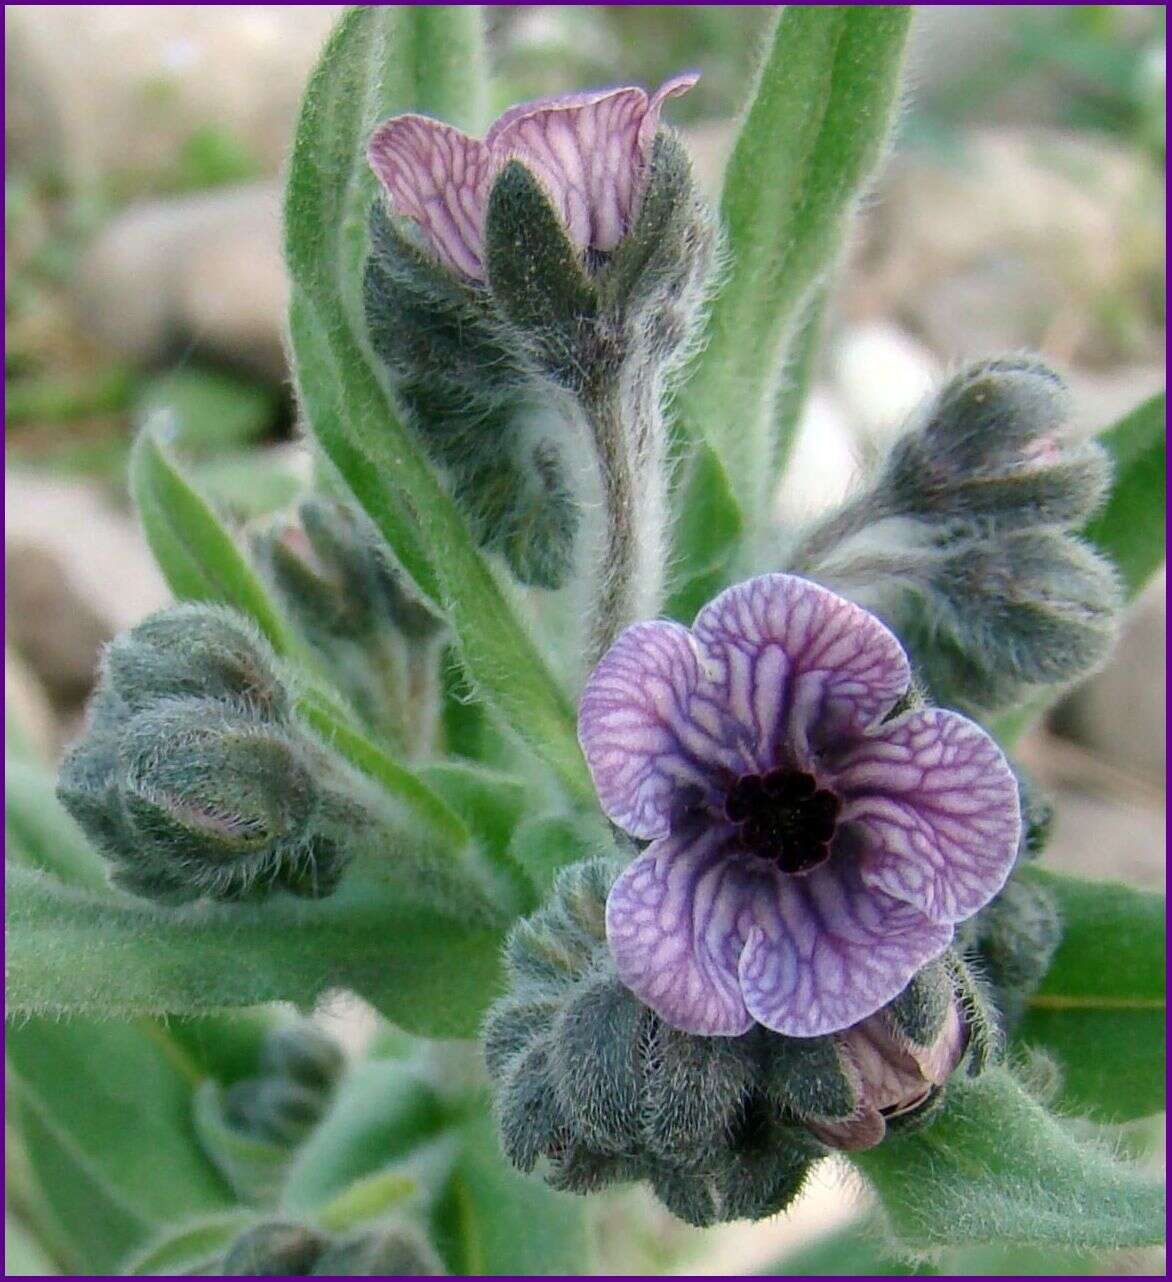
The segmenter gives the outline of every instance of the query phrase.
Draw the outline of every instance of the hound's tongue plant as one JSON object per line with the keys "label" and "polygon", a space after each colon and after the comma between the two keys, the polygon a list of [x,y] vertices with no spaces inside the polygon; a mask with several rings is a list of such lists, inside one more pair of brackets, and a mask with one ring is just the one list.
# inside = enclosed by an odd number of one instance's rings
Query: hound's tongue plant
{"label": "hound's tongue plant", "polygon": [[[886,1252],[934,1252],[964,1271],[961,1247],[1138,1247],[1161,1238],[1161,1189],[1069,1115],[1129,1121],[1161,1105],[1159,906],[1153,896],[1037,870],[1049,809],[997,734],[1103,660],[1122,598],[1113,559],[1134,592],[1158,559],[1119,494],[1154,504],[1155,406],[1136,413],[1096,444],[1069,441],[1062,379],[1032,357],[993,357],[948,380],[842,508],[808,531],[775,528],[767,499],[786,457],[819,296],[890,137],[909,15],[903,6],[789,6],[775,18],[715,211],[698,196],[684,143],[665,122],[697,75],[519,104],[488,126],[480,16],[473,7],[383,6],[345,14],[308,85],[290,161],[285,212],[292,368],[319,484],[291,511],[237,540],[193,487],[154,424],[143,429],[130,479],[149,542],[180,604],[145,621],[109,648],[86,729],[63,766],[58,794],[90,841],[52,809],[33,772],[15,773],[8,952],[15,1121],[35,1179],[29,1202],[74,1271],[559,1273],[589,1270],[589,1194],[644,1180],[672,1212],[698,1226],[784,1211],[833,1149],[873,1185]],[[330,1004],[343,991],[378,1015],[373,1041],[354,1059],[263,1003]]]}

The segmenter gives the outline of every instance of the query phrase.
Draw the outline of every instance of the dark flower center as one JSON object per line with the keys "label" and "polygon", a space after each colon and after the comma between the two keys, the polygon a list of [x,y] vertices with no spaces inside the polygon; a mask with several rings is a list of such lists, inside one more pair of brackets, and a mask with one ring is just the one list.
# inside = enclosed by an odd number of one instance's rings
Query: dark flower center
{"label": "dark flower center", "polygon": [[792,874],[805,873],[829,858],[829,844],[834,834],[841,802],[831,791],[819,789],[813,775],[802,771],[780,768],[763,775],[745,775],[736,780],[729,789],[725,801],[725,815],[737,828],[741,843],[750,853],[773,860],[782,871]]}

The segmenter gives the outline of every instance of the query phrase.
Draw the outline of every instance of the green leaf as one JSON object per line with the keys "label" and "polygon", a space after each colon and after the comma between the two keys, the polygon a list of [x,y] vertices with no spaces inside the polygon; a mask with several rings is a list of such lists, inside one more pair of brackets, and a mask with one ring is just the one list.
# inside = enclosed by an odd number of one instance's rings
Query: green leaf
{"label": "green leaf", "polygon": [[878,1147],[850,1155],[875,1187],[897,1239],[909,1250],[929,1250],[945,1246],[1014,1245],[1089,1249],[1154,1245],[1163,1240],[1165,1207],[1163,1186],[1133,1166],[1117,1160],[1107,1150],[1080,1139],[1033,1100],[1007,1071],[996,1068],[971,1081],[953,1080],[942,1110],[924,1128],[892,1134]]}
{"label": "green leaf", "polygon": [[459,814],[417,775],[401,764],[349,723],[332,708],[313,698],[302,698],[298,703],[298,713],[332,749],[365,775],[379,784],[389,799],[406,812],[439,847],[456,855],[469,844],[471,833]]}
{"label": "green leaf", "polygon": [[1028,1000],[1025,1017],[1015,1036],[1020,1043],[1039,1047],[1057,1057],[1063,1073],[1061,1103],[1108,1121],[1124,1121],[1158,1112],[1165,1107],[1165,905],[1163,896],[1117,883],[1084,881],[1033,867],[1022,873],[1055,895],[1063,920],[1063,938],[1049,971],[1038,992]]}
{"label": "green leaf", "polygon": [[585,1199],[553,1191],[539,1177],[519,1175],[502,1156],[487,1100],[462,1126],[460,1154],[435,1219],[435,1244],[453,1274],[526,1275],[582,1274],[591,1272],[591,1254],[585,1228]]}
{"label": "green leaf", "polygon": [[280,1211],[293,1216],[311,1214],[355,1184],[405,1158],[412,1150],[435,1139],[445,1125],[445,1113],[435,1092],[399,1060],[361,1063],[343,1079],[328,1112],[299,1149],[290,1168],[281,1196]]}
{"label": "green leaf", "polygon": [[701,606],[714,594],[709,591],[713,574],[723,571],[739,546],[744,527],[741,511],[721,462],[707,442],[699,437],[688,445],[689,454],[675,498],[676,513],[673,525],[671,554],[672,582],[665,614],[689,625]]}
{"label": "green leaf", "polygon": [[105,863],[90,844],[82,831],[57,800],[52,779],[44,769],[17,761],[7,760],[5,766],[6,833],[13,844],[11,850],[29,863],[53,873],[68,883],[101,891],[107,886]]}
{"label": "green leaf", "polygon": [[220,602],[232,605],[253,619],[279,654],[288,654],[295,645],[289,626],[229,534],[205,500],[184,477],[159,440],[157,433],[148,426],[140,434],[131,455],[130,486],[149,545],[172,591],[180,599]]}
{"label": "green leaf", "polygon": [[356,1181],[317,1211],[317,1220],[324,1228],[336,1232],[344,1232],[372,1219],[381,1217],[420,1191],[417,1183],[407,1175],[394,1171],[382,1171]]}
{"label": "green leaf", "polygon": [[1115,469],[1114,483],[1107,504],[1086,527],[1085,536],[1114,562],[1123,577],[1129,597],[1136,595],[1165,559],[1166,459],[1165,428],[1166,411],[1165,394],[1161,393],[1147,400],[1098,438],[1111,454]]}
{"label": "green leaf", "polygon": [[910,16],[908,5],[788,5],[781,11],[726,172],[721,212],[727,232],[728,274],[709,317],[704,344],[681,401],[689,422],[707,437],[727,470],[732,489],[751,519],[762,515],[773,474],[772,406],[781,370],[784,345],[796,335],[814,291],[839,254],[851,214],[883,154],[896,113],[902,57]]}
{"label": "green leaf", "polygon": [[66,1022],[33,1019],[6,1030],[9,1085],[20,1103],[21,1115],[34,1121],[22,1130],[26,1148],[43,1192],[81,1260],[92,1266],[111,1267],[119,1256],[181,1216],[218,1211],[232,1205],[231,1195],[196,1143],[190,1116],[193,1081],[185,1061],[159,1026],[147,1021],[130,1025],[79,1019]]}
{"label": "green leaf", "polygon": [[152,1231],[131,1208],[126,1205],[80,1157],[75,1146],[49,1125],[22,1098],[14,1080],[8,1095],[8,1122],[19,1135],[34,1177],[36,1199],[30,1209],[40,1233],[69,1273],[82,1275],[107,1273]]}
{"label": "green leaf", "polygon": [[167,371],[148,380],[140,395],[135,416],[140,422],[161,412],[175,423],[175,442],[186,454],[205,455],[243,447],[257,441],[277,416],[276,394],[273,390],[223,371],[188,366]]}
{"label": "green leaf", "polygon": [[47,1276],[57,1276],[62,1272],[29,1228],[10,1213],[6,1211],[4,1227],[4,1271],[6,1277]]}
{"label": "green leaf", "polygon": [[185,1222],[177,1227],[168,1228],[122,1262],[119,1273],[129,1276],[170,1276],[193,1275],[216,1276],[227,1249],[236,1238],[257,1222],[256,1214],[242,1209]]}
{"label": "green leaf", "polygon": [[479,47],[464,11],[456,7],[384,6],[349,10],[333,34],[305,93],[285,197],[285,245],[294,282],[290,323],[298,389],[312,429],[341,476],[378,527],[402,566],[429,599],[446,609],[468,676],[522,738],[547,759],[568,789],[583,800],[592,795],[574,730],[573,710],[479,552],[450,495],[439,482],[421,448],[396,414],[363,335],[357,278],[365,246],[365,217],[373,189],[363,152],[374,123],[393,111],[421,107],[453,119],[479,99]]}
{"label": "green leaf", "polygon": [[309,904],[282,898],[251,906],[166,911],[148,904],[100,897],[67,888],[46,875],[16,866],[8,869],[8,1009],[11,1015],[99,1013],[116,1019],[141,1014],[193,1014],[284,1000],[308,1007],[330,990],[347,988],[359,993],[400,1026],[429,1037],[475,1036],[484,1010],[499,991],[502,930],[467,911],[459,916],[405,900],[402,890],[354,868],[336,896]]}

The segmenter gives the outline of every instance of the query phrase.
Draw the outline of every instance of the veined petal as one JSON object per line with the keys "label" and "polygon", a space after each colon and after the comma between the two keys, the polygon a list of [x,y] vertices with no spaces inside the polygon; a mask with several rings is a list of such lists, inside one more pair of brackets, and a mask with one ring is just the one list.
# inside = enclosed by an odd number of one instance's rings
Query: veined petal
{"label": "veined petal", "polygon": [[812,1037],[836,1032],[862,1021],[898,994],[919,968],[942,953],[952,940],[953,927],[929,921],[919,910],[864,885],[851,858],[833,857],[827,864],[802,877],[763,875],[751,900],[753,921],[738,966],[743,999],[754,1019],[774,1031],[794,1037]]}
{"label": "veined petal", "polygon": [[606,252],[616,247],[628,230],[641,196],[645,166],[665,99],[689,90],[699,76],[686,74],[667,81],[650,99],[643,89],[632,87],[583,92],[545,99],[513,107],[495,122],[485,138],[498,171],[510,159],[518,159],[536,174],[563,218],[570,240],[580,252],[589,247]]}
{"label": "veined petal", "polygon": [[969,918],[1001,889],[1014,863],[1020,835],[1020,809],[1017,783],[1001,750],[981,728],[957,713],[934,708],[911,712],[852,745],[830,763],[834,788],[844,803],[839,822],[852,825],[863,883],[916,907],[933,920],[948,924]]}
{"label": "veined petal", "polygon": [[753,1021],[741,995],[736,962],[744,941],[745,905],[751,893],[751,876],[741,861],[727,857],[724,846],[728,834],[720,827],[694,827],[690,833],[657,840],[624,871],[609,892],[606,914],[607,937],[619,977],[639,999],[675,1029],[703,1036],[736,1036],[748,1031]]}
{"label": "veined petal", "polygon": [[692,631],[730,709],[757,748],[759,769],[766,770],[781,764],[786,750],[804,766],[812,749],[868,728],[906,691],[911,677],[907,659],[896,637],[873,615],[812,582],[787,574],[766,574],[725,590],[698,614]]}
{"label": "veined petal", "polygon": [[702,800],[711,794],[713,771],[723,766],[736,772],[741,760],[734,741],[724,738],[720,708],[704,698],[705,679],[694,642],[686,629],[670,622],[648,622],[627,628],[599,663],[587,683],[580,702],[578,724],[579,736],[603,809],[615,823],[636,837],[653,838],[666,835],[681,794],[698,792]]}
{"label": "veined petal", "polygon": [[446,265],[478,281],[484,278],[482,260],[485,212],[491,177],[491,155],[485,144],[444,123],[419,115],[400,115],[384,122],[375,130],[368,147],[368,161],[389,195],[395,212],[418,222],[432,246]]}

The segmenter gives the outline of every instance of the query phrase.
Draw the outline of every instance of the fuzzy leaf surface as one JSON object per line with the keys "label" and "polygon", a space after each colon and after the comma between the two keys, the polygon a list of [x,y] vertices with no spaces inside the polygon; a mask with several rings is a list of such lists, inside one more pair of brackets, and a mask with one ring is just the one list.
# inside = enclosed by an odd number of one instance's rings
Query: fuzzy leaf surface
{"label": "fuzzy leaf surface", "polygon": [[391,887],[372,886],[354,872],[335,897],[312,904],[274,900],[258,906],[165,911],[146,904],[86,894],[22,867],[8,869],[8,1007],[10,1014],[95,1015],[122,1019],[141,1014],[194,1014],[283,1000],[309,1007],[324,993],[340,988],[357,991],[401,1027],[428,1037],[475,1036],[482,1013],[498,991],[502,930],[475,918],[407,902]]}
{"label": "fuzzy leaf surface", "polygon": [[952,1081],[942,1111],[924,1128],[891,1135],[878,1147],[853,1154],[852,1161],[873,1183],[897,1240],[914,1252],[950,1246],[1051,1246],[1075,1249],[1138,1247],[1159,1244],[1164,1234],[1165,1198],[1162,1184],[1077,1135],[1033,1100],[1005,1069],[994,1069],[971,1081]]}
{"label": "fuzzy leaf surface", "polygon": [[1020,1043],[1040,1047],[1057,1058],[1063,1073],[1061,1101],[1065,1107],[1088,1112],[1098,1120],[1120,1122],[1160,1112],[1165,1106],[1165,900],[1161,895],[1117,883],[1088,881],[1033,867],[1021,874],[1046,888],[1058,900],[1064,933],[1055,958],[1038,992],[1028,1000],[1025,1017],[1015,1036]]}

